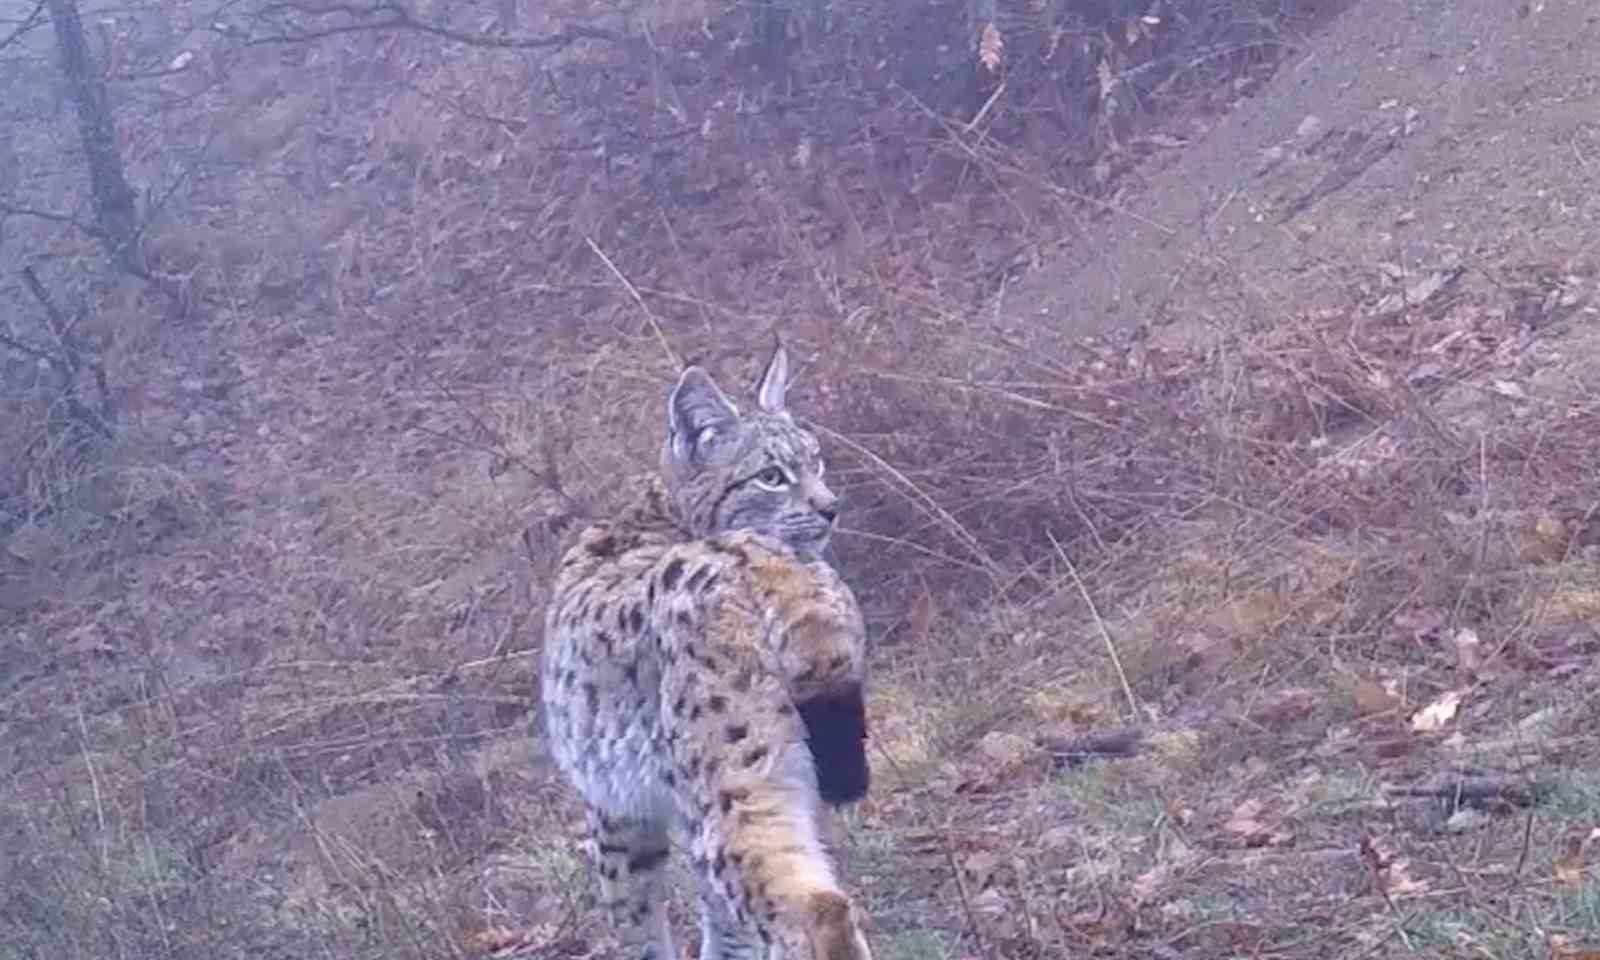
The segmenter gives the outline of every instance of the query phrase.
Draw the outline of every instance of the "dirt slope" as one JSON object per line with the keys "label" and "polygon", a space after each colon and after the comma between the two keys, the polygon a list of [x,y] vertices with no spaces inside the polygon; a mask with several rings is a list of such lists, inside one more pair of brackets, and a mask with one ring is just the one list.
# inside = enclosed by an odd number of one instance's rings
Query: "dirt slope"
{"label": "dirt slope", "polygon": [[[240,181],[217,180],[211,211],[260,249],[214,287],[243,299],[191,336],[164,399],[140,410],[173,462],[141,473],[153,505],[197,503],[147,548],[78,574],[0,553],[27,577],[0,626],[0,878],[0,956],[604,957],[577,802],[547,760],[532,694],[547,557],[526,532],[564,505],[551,478],[602,503],[626,464],[651,462],[662,390],[677,369],[639,312],[648,303],[681,354],[747,360],[728,330],[771,317],[804,346],[853,354],[815,365],[809,402],[839,453],[866,452],[836,472],[853,497],[887,489],[905,524],[851,518],[846,540],[874,611],[874,796],[838,824],[843,870],[863,899],[880,960],[1543,955],[1559,938],[1600,942],[1600,737],[1600,507],[1594,289],[1600,16],[1586,3],[1360,0],[1210,128],[1179,116],[1165,129],[1190,140],[1136,169],[1108,211],[1005,292],[1000,312],[1028,336],[999,338],[961,257],[985,243],[1018,261],[1066,215],[1031,208],[1056,182],[1001,197],[969,174],[1000,165],[906,101],[907,133],[819,135],[814,178],[767,113],[734,110],[713,67],[621,97],[624,52],[557,85],[589,112],[530,97],[507,63],[386,35],[294,52],[293,68],[325,79],[326,102],[263,65],[259,115],[220,93],[217,108],[283,133]],[[891,550],[948,527],[988,531],[973,564],[955,542],[943,581],[895,566]],[[728,129],[727,168],[663,187]],[[572,143],[625,150],[601,177]],[[408,81],[335,82],[393,60]],[[780,119],[811,135],[810,118],[860,114],[821,106]],[[439,90],[484,107],[482,116],[439,111]],[[1136,752],[1099,735],[1127,724],[1142,730]],[[206,227],[184,249],[221,247],[232,232]],[[1127,345],[1146,322],[1168,356]],[[1008,528],[1042,549],[1005,557]],[[680,894],[673,917],[687,938],[694,909]]]}
{"label": "dirt slope", "polygon": [[[1124,200],[1124,214],[1104,217],[1090,242],[1073,244],[1048,266],[1031,274],[1007,295],[1006,308],[1018,320],[1049,316],[1078,330],[1164,319],[1200,320],[1248,311],[1255,316],[1345,303],[1353,289],[1385,262],[1423,269],[1455,264],[1488,268],[1514,263],[1593,264],[1600,211],[1600,63],[1600,8],[1580,0],[1366,0],[1339,18],[1257,94],[1182,151]],[[1482,272],[1469,272],[1468,282],[1492,282]]]}

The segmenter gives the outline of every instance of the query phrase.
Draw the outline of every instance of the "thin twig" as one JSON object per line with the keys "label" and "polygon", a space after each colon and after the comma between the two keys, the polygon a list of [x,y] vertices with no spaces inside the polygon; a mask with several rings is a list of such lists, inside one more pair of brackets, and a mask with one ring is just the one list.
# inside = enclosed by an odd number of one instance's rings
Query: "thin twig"
{"label": "thin twig", "polygon": [[1009,164],[1002,164],[990,158],[982,157],[973,146],[963,140],[955,123],[960,122],[949,120],[925,104],[912,91],[892,81],[892,87],[906,95],[919,110],[944,128],[954,142],[973,162],[981,167],[991,168],[991,176],[994,171],[1003,172],[1042,186],[1058,196],[1067,197],[1149,226],[1167,236],[1176,236],[1176,230],[1110,202],[1065,187]]}
{"label": "thin twig", "polygon": [[1529,809],[1525,822],[1520,852],[1515,866],[1511,875],[1513,882],[1519,877],[1526,863],[1531,847],[1531,834],[1535,813],[1534,809]]}
{"label": "thin twig", "polygon": [[[45,312],[49,329],[60,342],[70,335],[70,326],[31,266],[21,268],[20,274],[26,286]],[[62,343],[63,348],[68,345]]]}
{"label": "thin twig", "polygon": [[968,926],[973,936],[978,942],[980,952],[987,958],[993,959],[993,954],[978,922],[967,894],[966,887],[947,832],[941,834],[943,851],[955,882],[956,888]]}
{"label": "thin twig", "polygon": [[27,33],[47,22],[40,15],[43,11],[45,4],[45,0],[38,0],[31,12],[21,20],[12,32],[0,40],[0,49],[3,49],[19,39]]}
{"label": "thin twig", "polygon": [[570,26],[553,34],[530,37],[502,37],[468,32],[418,20],[399,2],[381,2],[365,6],[338,3],[312,4],[293,2],[279,2],[265,5],[256,14],[256,20],[264,20],[274,15],[303,14],[315,17],[341,15],[354,19],[373,18],[365,21],[313,29],[302,29],[292,24],[281,27],[282,33],[250,39],[245,45],[305,42],[343,34],[367,31],[410,30],[470,46],[497,49],[524,49],[561,48],[584,40],[624,41],[626,37],[613,31],[598,27]]}
{"label": "thin twig", "polygon": [[81,748],[89,776],[97,821],[101,851],[102,869],[109,869],[108,835],[100,785],[96,767],[89,747],[88,734],[81,704],[76,704],[76,718]]}
{"label": "thin twig", "polygon": [[1394,919],[1394,929],[1409,953],[1417,951],[1405,928],[1406,919],[1391,896],[1385,881],[1384,872],[1387,866],[1372,842],[1370,834],[1364,834],[1361,839],[1361,855],[1371,874],[1373,884],[1386,904]]}
{"label": "thin twig", "polygon": [[682,362],[672,349],[659,323],[636,288],[591,237],[586,237],[585,242],[632,297],[645,316],[668,358],[675,368],[683,366]]}
{"label": "thin twig", "polygon": [[1108,652],[1129,707],[1132,720],[1138,721],[1140,715],[1138,702],[1131,688],[1114,641],[1095,604],[1078,573],[1075,565],[1055,537],[1052,531],[1047,530],[1046,534],[1055,551],[1070,573],[1075,585],[1091,614]]}
{"label": "thin twig", "polygon": [[0,200],[0,214],[26,216],[72,226],[89,236],[97,239],[102,238],[104,234],[98,227],[80,220],[75,216],[23,206]]}
{"label": "thin twig", "polygon": [[[72,331],[73,321],[68,320],[50,296],[32,267],[24,267],[20,272],[25,285],[46,314],[46,326],[56,339],[59,352],[45,359],[60,379],[60,394],[72,416],[89,428],[108,438],[113,437],[109,386],[103,365],[91,358],[86,359]],[[94,378],[100,395],[98,409],[91,409],[78,397],[77,376],[86,366]],[[13,341],[6,345],[22,348]]]}
{"label": "thin twig", "polygon": [[1002,81],[971,120],[963,128],[963,132],[970,133],[981,123],[1006,89],[1006,83]]}
{"label": "thin twig", "polygon": [[41,361],[48,365],[54,370],[57,361],[55,357],[49,353],[12,337],[4,333],[0,333],[0,346],[4,346]]}
{"label": "thin twig", "polygon": [[976,537],[967,530],[959,521],[899,470],[886,461],[876,453],[845,435],[819,424],[811,424],[817,431],[847,446],[903,486],[915,496],[915,500],[926,507],[936,521],[950,532],[968,548],[992,578],[997,581],[1002,578],[1003,572],[998,563],[990,557]]}

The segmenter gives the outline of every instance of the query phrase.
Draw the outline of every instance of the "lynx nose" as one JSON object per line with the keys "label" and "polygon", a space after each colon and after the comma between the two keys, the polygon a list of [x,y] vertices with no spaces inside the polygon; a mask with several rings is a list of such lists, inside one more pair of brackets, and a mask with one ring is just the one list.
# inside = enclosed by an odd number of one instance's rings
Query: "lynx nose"
{"label": "lynx nose", "polygon": [[830,524],[834,523],[839,512],[840,498],[832,493],[826,493],[812,499],[812,507],[818,514]]}

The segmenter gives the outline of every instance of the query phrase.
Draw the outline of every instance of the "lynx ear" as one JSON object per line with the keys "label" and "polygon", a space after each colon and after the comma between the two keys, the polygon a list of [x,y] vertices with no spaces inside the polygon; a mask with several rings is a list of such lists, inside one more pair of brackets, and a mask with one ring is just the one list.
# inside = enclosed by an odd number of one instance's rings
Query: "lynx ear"
{"label": "lynx ear", "polygon": [[715,439],[719,425],[740,416],[737,407],[718,387],[705,370],[697,366],[691,366],[684,371],[668,400],[669,440],[674,457],[685,462],[697,459],[707,445]]}
{"label": "lynx ear", "polygon": [[785,396],[789,381],[789,365],[786,350],[779,341],[761,376],[756,391],[759,404],[763,410],[774,413],[782,412],[785,408]]}

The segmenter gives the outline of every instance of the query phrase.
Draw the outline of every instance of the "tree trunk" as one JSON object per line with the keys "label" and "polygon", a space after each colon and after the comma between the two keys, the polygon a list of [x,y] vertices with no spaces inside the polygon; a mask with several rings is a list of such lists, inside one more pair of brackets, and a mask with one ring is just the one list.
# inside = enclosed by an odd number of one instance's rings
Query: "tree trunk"
{"label": "tree trunk", "polygon": [[103,244],[116,263],[139,274],[144,272],[139,252],[135,195],[129,186],[118,146],[106,87],[93,62],[75,0],[45,0],[55,33],[63,70],[78,118],[84,155],[87,163],[93,208]]}
{"label": "tree trunk", "polygon": [[788,63],[788,29],[791,0],[756,0],[757,44],[762,66],[770,82],[781,83],[786,75]]}

